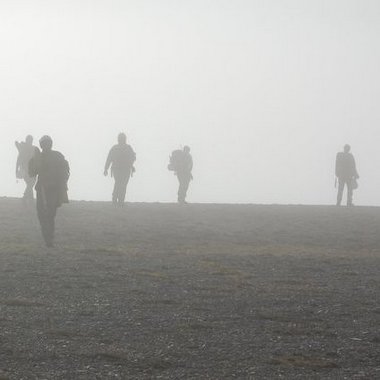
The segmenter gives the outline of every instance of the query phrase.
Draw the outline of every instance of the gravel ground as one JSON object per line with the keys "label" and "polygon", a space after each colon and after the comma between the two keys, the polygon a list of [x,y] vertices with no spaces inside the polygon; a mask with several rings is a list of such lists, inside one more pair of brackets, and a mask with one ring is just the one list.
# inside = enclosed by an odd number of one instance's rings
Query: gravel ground
{"label": "gravel ground", "polygon": [[367,207],[343,208],[320,206],[287,206],[128,204],[124,209],[114,209],[109,203],[75,202],[60,209],[57,219],[57,246],[50,250],[44,248],[34,210],[23,210],[19,200],[0,198],[0,379],[309,379],[380,379],[380,209]]}

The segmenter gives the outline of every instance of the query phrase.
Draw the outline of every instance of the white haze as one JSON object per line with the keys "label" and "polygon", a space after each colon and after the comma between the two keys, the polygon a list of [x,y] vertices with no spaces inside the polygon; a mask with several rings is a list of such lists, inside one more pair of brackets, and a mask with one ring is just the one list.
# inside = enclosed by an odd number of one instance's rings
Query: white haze
{"label": "white haze", "polygon": [[191,145],[195,164],[194,178],[189,195],[190,202],[333,204],[335,199],[334,178],[335,153],[346,143],[350,143],[361,175],[360,186],[353,201],[358,204],[380,205],[379,107],[380,89],[380,2],[376,0],[246,0],[134,0],[63,0],[0,0],[0,136],[0,195],[21,196],[23,184],[16,184],[14,173],[16,150],[13,143],[31,133],[36,139],[46,133],[55,140],[55,148],[65,154],[71,165],[70,194],[71,199],[109,200],[113,182],[102,175],[105,158],[120,131],[126,131],[130,143],[137,153],[136,175],[128,187],[128,200],[133,201],[176,201],[176,180],[166,168],[170,151],[185,144]]}

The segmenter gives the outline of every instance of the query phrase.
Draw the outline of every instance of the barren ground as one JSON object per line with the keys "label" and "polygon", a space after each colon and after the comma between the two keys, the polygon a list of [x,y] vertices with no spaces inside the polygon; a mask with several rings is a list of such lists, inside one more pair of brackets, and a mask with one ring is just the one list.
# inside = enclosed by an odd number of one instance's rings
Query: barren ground
{"label": "barren ground", "polygon": [[34,210],[23,210],[19,200],[0,198],[0,379],[323,379],[380,379],[380,208],[347,208],[300,206],[173,205],[167,204],[129,204],[123,209],[114,209],[109,203],[75,202],[60,208],[57,219],[57,247],[50,250],[44,248]]}

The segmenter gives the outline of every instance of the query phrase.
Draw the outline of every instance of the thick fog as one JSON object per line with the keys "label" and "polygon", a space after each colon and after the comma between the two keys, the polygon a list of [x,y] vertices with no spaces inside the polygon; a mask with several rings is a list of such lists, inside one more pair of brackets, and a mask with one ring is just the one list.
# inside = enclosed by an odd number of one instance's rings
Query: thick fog
{"label": "thick fog", "polygon": [[127,198],[131,201],[176,201],[177,181],[167,169],[169,152],[185,144],[191,146],[194,163],[194,179],[187,199],[192,202],[335,204],[334,173],[335,154],[347,143],[351,144],[361,179],[353,203],[364,205],[380,205],[380,115],[380,2],[376,0],[264,0],[191,0],[133,0],[64,0],[1,0],[0,5],[0,122],[1,134],[0,167],[1,173],[0,196],[21,196],[25,185],[15,180],[15,162],[17,155],[13,140],[23,140],[28,133],[37,139],[46,133],[52,136],[55,148],[63,153],[70,162],[72,174],[69,184],[70,199],[111,200],[112,180],[103,176],[105,159],[119,132],[125,132],[137,155],[136,172],[128,187]]}

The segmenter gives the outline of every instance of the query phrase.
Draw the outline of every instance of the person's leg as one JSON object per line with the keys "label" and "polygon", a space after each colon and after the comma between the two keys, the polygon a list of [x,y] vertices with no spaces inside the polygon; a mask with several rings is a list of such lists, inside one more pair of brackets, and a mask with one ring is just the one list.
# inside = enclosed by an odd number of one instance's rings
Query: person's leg
{"label": "person's leg", "polygon": [[347,180],[346,185],[347,183],[347,206],[353,206],[353,191],[352,180]]}
{"label": "person's leg", "polygon": [[187,193],[189,185],[191,179],[189,175],[181,173],[177,175],[179,183],[178,196],[178,202],[181,203],[185,203]]}
{"label": "person's leg", "polygon": [[52,246],[54,241],[55,227],[55,219],[57,208],[57,207],[53,205],[49,205],[47,211],[47,234],[46,232],[47,238],[46,243],[48,246]]}
{"label": "person's leg", "polygon": [[114,187],[112,195],[112,202],[113,204],[117,204],[118,200],[118,193],[119,189],[118,178],[114,176]]}
{"label": "person's leg", "polygon": [[27,203],[28,197],[28,192],[29,188],[28,190],[29,184],[28,186],[28,181],[27,177],[24,177],[25,187],[24,193],[23,196],[23,202],[26,203]]}
{"label": "person's leg", "polygon": [[190,182],[190,176],[186,176],[183,180],[183,202],[186,202],[186,199],[189,186]]}
{"label": "person's leg", "polygon": [[115,175],[115,185],[113,199],[113,203],[118,205],[122,205],[124,202],[126,194],[126,189],[129,178],[130,177],[127,177],[125,173],[121,173],[123,174],[119,174]]}
{"label": "person's leg", "polygon": [[46,198],[47,202],[46,207],[46,243],[48,247],[52,246],[54,241],[55,225],[55,220],[59,195],[58,189],[51,189],[46,192]]}
{"label": "person's leg", "polygon": [[337,206],[340,206],[341,204],[345,182],[343,179],[339,178],[338,181],[338,187],[337,202]]}
{"label": "person's leg", "polygon": [[28,176],[29,177],[25,177],[26,189],[25,188],[24,198],[26,202],[31,203],[32,203],[34,199],[33,188],[35,183],[35,179]]}
{"label": "person's leg", "polygon": [[179,174],[177,174],[178,182],[179,180],[178,195],[178,201],[179,203],[183,203],[184,201],[184,184],[183,177]]}
{"label": "person's leg", "polygon": [[48,227],[48,222],[47,211],[46,198],[43,189],[38,189],[37,192],[37,200],[36,204],[37,212],[38,217],[41,228],[42,233],[45,243],[48,244],[48,234],[49,236]]}
{"label": "person's leg", "polygon": [[126,191],[129,180],[129,173],[126,177],[125,174],[123,178],[120,178],[120,182],[119,197],[118,201],[120,206],[121,205],[124,204],[126,196]]}

